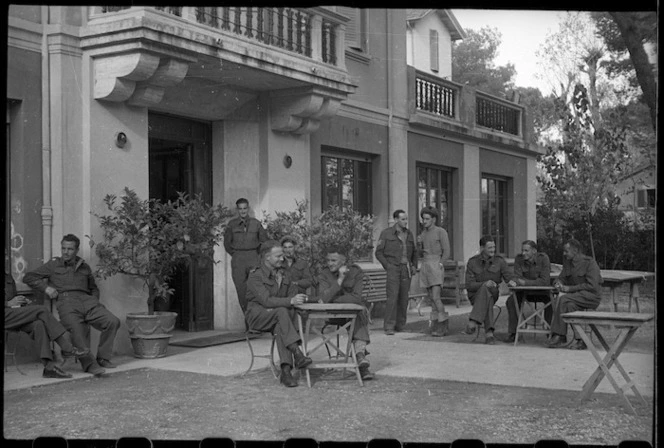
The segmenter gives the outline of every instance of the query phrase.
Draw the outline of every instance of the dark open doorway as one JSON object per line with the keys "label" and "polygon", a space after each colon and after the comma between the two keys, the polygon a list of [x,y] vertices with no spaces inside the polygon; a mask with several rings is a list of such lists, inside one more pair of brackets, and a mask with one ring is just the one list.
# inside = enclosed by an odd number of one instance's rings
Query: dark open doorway
{"label": "dark open doorway", "polygon": [[[149,196],[163,201],[177,199],[177,192],[184,192],[190,194],[201,194],[206,202],[211,202],[211,126],[206,123],[164,115],[150,113],[149,118]],[[178,313],[176,327],[188,331],[201,331],[213,328],[213,280],[212,263],[203,266],[193,265],[177,273],[170,283],[175,292],[168,303],[162,302],[155,305],[157,310],[166,310]]]}

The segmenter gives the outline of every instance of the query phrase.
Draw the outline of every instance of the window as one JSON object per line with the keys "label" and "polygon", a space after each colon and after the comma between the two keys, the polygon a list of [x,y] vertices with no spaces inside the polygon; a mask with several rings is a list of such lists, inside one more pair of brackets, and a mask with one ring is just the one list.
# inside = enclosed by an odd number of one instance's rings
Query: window
{"label": "window", "polygon": [[371,191],[371,162],[360,158],[353,158],[325,155],[322,159],[322,211],[332,206],[348,207],[364,215],[372,214]]}
{"label": "window", "polygon": [[483,176],[481,180],[481,211],[482,235],[492,235],[496,241],[496,253],[505,254],[507,245],[506,239],[507,227],[506,229],[507,217],[507,180],[493,177]]}
{"label": "window", "polygon": [[345,36],[346,46],[362,52],[367,52],[366,31],[366,10],[358,8],[344,7],[338,6],[336,8],[338,13],[342,14],[350,19],[346,24]]}
{"label": "window", "polygon": [[[452,173],[451,169],[440,167],[418,164],[416,169],[417,171],[417,202],[418,207],[417,211],[419,220],[419,212],[426,206],[431,206],[437,209],[440,214],[439,222],[435,223],[447,230],[451,242],[452,240],[452,232],[449,223],[449,214],[451,191],[451,181]],[[417,229],[417,234],[420,234],[420,225]]]}
{"label": "window", "polygon": [[430,67],[431,71],[435,72],[439,72],[439,43],[438,32],[435,30],[430,30]]}
{"label": "window", "polygon": [[656,203],[656,190],[653,188],[646,188],[637,190],[637,208],[654,208]]}

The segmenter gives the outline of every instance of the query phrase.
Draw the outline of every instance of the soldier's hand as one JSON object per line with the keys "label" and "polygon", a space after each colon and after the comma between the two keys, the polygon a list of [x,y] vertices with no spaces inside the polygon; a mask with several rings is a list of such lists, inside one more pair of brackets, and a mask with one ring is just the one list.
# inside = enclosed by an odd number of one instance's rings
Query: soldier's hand
{"label": "soldier's hand", "polygon": [[48,298],[54,299],[58,297],[58,291],[54,288],[50,286],[49,286],[45,289],[45,293],[50,297]]}
{"label": "soldier's hand", "polygon": [[290,303],[293,305],[297,305],[302,304],[306,301],[307,297],[305,294],[303,294],[299,293],[301,294],[296,294],[295,296],[291,298]]}
{"label": "soldier's hand", "polygon": [[28,303],[28,299],[24,296],[20,295],[21,296],[16,296],[11,299],[6,304],[10,307],[19,307],[24,305]]}
{"label": "soldier's hand", "polygon": [[508,282],[508,286],[511,287],[513,287],[517,285],[516,281],[515,280],[511,280]]}
{"label": "soldier's hand", "polygon": [[485,286],[487,286],[489,288],[493,288],[497,286],[495,282],[492,280],[488,280],[485,282]]}

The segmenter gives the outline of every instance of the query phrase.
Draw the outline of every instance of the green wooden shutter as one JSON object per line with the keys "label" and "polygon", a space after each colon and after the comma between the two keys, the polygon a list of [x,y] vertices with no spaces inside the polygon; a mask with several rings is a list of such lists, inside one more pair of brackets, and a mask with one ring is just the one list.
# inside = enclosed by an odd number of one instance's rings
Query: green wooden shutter
{"label": "green wooden shutter", "polygon": [[345,40],[347,46],[354,48],[361,49],[360,18],[360,12],[359,8],[344,7],[341,6],[337,7],[337,12],[351,19],[346,23]]}

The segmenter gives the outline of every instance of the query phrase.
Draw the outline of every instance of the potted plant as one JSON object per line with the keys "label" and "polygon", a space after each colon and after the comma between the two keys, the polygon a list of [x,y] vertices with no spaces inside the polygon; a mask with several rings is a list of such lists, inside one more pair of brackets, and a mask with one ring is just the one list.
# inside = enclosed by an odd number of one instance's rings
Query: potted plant
{"label": "potted plant", "polygon": [[347,207],[332,206],[321,214],[312,218],[310,222],[307,218],[308,201],[296,201],[296,210],[288,212],[277,211],[274,218],[264,212],[263,217],[263,222],[269,237],[278,240],[287,234],[298,238],[298,255],[308,263],[314,276],[318,275],[325,266],[324,251],[326,247],[331,245],[345,249],[348,263],[353,263],[361,259],[370,258],[373,245],[373,222],[375,218],[371,215],[363,215]]}
{"label": "potted plant", "polygon": [[213,247],[221,242],[226,222],[232,213],[221,204],[212,206],[205,203],[199,194],[193,197],[179,192],[177,200],[164,202],[154,199],[140,199],[134,191],[126,187],[118,204],[116,195],[105,195],[104,202],[110,214],[93,214],[98,218],[103,235],[99,242],[88,236],[98,258],[95,275],[102,279],[121,274],[141,279],[147,291],[147,313],[127,313],[127,325],[136,357],[151,358],[165,356],[170,335],[175,325],[176,313],[160,311],[155,312],[155,300],[166,299],[174,292],[168,283],[175,272],[193,262],[202,263],[213,260]]}

